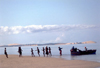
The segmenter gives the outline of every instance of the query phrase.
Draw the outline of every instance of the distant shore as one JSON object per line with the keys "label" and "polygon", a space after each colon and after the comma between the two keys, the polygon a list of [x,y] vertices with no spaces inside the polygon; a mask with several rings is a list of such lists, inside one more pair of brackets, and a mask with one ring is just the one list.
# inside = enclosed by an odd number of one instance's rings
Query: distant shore
{"label": "distant shore", "polygon": [[13,47],[26,46],[37,46],[50,45],[67,45],[80,44],[86,44],[97,43],[93,41],[86,41],[84,42],[76,42],[72,43],[74,42],[70,43],[51,43],[39,44],[16,44],[18,43],[5,45],[0,45],[0,47]]}
{"label": "distant shore", "polygon": [[38,57],[24,56],[20,57],[17,55],[9,55],[9,58],[6,58],[5,55],[0,55],[0,68],[95,68],[100,67],[100,63],[91,61],[76,60],[65,60],[58,58],[44,57]]}

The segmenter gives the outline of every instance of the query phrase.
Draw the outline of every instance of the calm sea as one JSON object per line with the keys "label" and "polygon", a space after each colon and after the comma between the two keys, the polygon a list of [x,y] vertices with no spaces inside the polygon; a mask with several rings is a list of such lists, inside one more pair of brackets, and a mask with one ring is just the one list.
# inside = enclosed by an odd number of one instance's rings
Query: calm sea
{"label": "calm sea", "polygon": [[[93,44],[82,44],[68,45],[48,45],[48,47],[51,47],[52,55],[52,57],[59,58],[61,58],[69,60],[82,60],[93,61],[100,62],[100,43],[95,43]],[[70,54],[70,50],[72,47],[73,46],[79,48],[77,49],[85,50],[84,47],[87,47],[89,49],[96,49],[97,51],[95,55],[86,55],[72,56]],[[33,48],[35,56],[38,56],[37,51],[34,51],[38,48],[36,47],[39,47],[40,51],[40,55],[43,56],[42,47],[46,47],[45,46],[24,46],[22,47],[23,53],[23,55],[26,56],[31,56],[31,48]],[[8,56],[9,54],[12,55],[10,54],[19,55],[17,51],[18,51],[18,47],[6,47],[7,49]],[[63,48],[62,50],[62,54],[64,55],[60,56],[59,57],[59,52],[58,48],[59,46]],[[0,47],[0,55],[3,55],[4,53],[4,47]]]}

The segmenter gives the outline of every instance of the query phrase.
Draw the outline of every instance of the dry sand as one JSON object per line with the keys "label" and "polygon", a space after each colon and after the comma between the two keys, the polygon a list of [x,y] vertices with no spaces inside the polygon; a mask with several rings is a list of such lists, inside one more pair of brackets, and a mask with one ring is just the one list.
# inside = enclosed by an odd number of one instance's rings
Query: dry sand
{"label": "dry sand", "polygon": [[5,55],[0,55],[0,68],[95,68],[100,67],[100,63],[96,62],[89,61],[77,60],[65,60],[58,58],[43,57],[38,57],[24,56],[19,58],[18,55],[9,55],[9,58],[6,58]]}

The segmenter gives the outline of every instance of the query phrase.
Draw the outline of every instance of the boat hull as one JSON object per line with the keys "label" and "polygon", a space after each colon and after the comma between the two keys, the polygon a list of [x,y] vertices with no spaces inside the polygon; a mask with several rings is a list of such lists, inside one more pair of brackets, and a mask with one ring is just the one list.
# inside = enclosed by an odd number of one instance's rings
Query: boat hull
{"label": "boat hull", "polygon": [[85,51],[78,51],[74,52],[76,51],[71,51],[71,55],[83,55],[92,54],[96,54],[96,50],[89,50]]}

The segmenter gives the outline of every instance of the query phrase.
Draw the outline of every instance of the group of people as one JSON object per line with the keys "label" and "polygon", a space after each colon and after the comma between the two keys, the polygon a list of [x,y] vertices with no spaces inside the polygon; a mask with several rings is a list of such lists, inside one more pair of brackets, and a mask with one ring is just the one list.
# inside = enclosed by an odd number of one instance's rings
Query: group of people
{"label": "group of people", "polygon": [[[45,48],[43,47],[42,49],[44,57],[45,57],[45,54],[48,56],[46,57],[51,56],[52,56],[51,49],[51,48],[46,46]],[[22,56],[22,51],[24,51],[20,48],[22,47],[18,47],[19,58],[20,57]],[[60,56],[62,56],[62,48],[60,47],[58,47]],[[32,57],[35,57],[33,50],[34,52],[33,48],[31,48],[31,53]],[[37,51],[37,52],[40,58],[40,51],[38,47],[37,46],[37,50],[34,51]],[[4,53],[8,59],[8,55],[5,47]]]}
{"label": "group of people", "polygon": [[[51,48],[49,46],[49,49],[46,45],[45,49],[43,46],[43,49],[42,49],[44,57],[45,57],[45,53],[46,54],[48,58],[48,55],[52,56],[51,52]],[[34,56],[35,57],[33,50],[33,48],[31,48],[31,52],[32,58]],[[34,51],[38,51],[37,52],[40,58],[40,51],[38,47],[37,46],[37,50]]]}
{"label": "group of people", "polygon": [[[71,51],[76,52],[78,51],[81,52],[81,50],[77,48],[76,48],[73,46],[71,50]],[[86,47],[85,46],[85,51],[88,51]]]}

